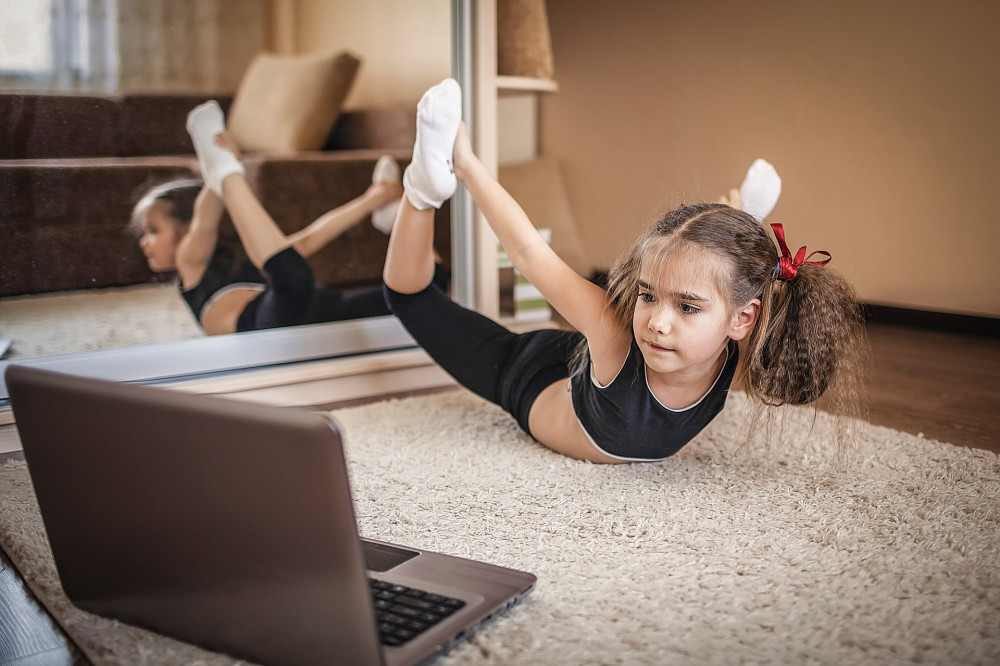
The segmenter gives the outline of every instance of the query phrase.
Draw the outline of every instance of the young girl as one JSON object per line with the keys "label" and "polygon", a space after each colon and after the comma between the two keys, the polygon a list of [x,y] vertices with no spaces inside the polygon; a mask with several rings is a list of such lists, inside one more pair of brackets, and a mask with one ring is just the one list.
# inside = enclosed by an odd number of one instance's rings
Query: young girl
{"label": "young girl", "polygon": [[[781,225],[773,225],[781,252],[757,218],[725,203],[694,204],[669,212],[636,241],[612,269],[607,291],[577,275],[546,245],[520,207],[491,176],[473,152],[460,118],[461,92],[456,82],[448,80],[426,92],[417,110],[417,138],[412,161],[403,176],[405,194],[392,232],[384,274],[387,302],[411,334],[440,365],[466,387],[507,410],[539,442],[566,455],[595,462],[658,461],[676,453],[721,411],[739,362],[738,341],[745,341],[745,382],[747,395],[765,405],[803,404],[815,401],[838,375],[853,350],[862,348],[864,333],[850,285],[823,266],[830,260],[805,257],[805,247],[792,257],[786,248]],[[456,178],[464,183],[518,270],[536,287],[575,330],[542,330],[519,335],[454,303],[432,284],[432,210],[455,192]],[[781,186],[776,174],[755,163],[742,192],[762,218],[771,210]]]}
{"label": "young girl", "polygon": [[[397,164],[386,155],[376,163],[372,184],[363,195],[329,212],[295,234],[285,236],[251,191],[236,148],[226,135],[221,107],[209,101],[190,112],[188,125],[207,186],[196,180],[173,181],[152,189],[134,206],[132,225],[141,232],[140,244],[152,271],[178,271],[180,292],[206,333],[211,335],[390,314],[379,286],[347,293],[317,284],[306,258],[370,214],[375,224],[387,232],[402,192]],[[237,265],[232,252],[218,244],[219,225],[225,205],[250,261]],[[439,282],[446,282],[443,270],[439,270]]]}

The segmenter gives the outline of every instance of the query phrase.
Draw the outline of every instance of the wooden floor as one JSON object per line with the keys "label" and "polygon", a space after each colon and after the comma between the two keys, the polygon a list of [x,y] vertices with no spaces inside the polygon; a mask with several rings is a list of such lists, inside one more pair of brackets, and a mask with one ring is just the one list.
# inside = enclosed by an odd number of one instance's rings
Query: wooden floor
{"label": "wooden floor", "polygon": [[891,325],[869,325],[869,336],[874,358],[873,379],[871,389],[872,421],[895,429],[958,445],[987,449],[1000,454],[1000,339],[915,329]]}
{"label": "wooden floor", "polygon": [[[987,449],[1000,454],[1000,339],[931,331],[874,323],[869,329],[874,362],[872,386],[872,420],[881,425],[958,445]],[[7,559],[0,554],[0,663],[21,666],[88,663],[54,626],[26,589]],[[20,453],[0,455],[0,461],[7,457],[22,458]]]}

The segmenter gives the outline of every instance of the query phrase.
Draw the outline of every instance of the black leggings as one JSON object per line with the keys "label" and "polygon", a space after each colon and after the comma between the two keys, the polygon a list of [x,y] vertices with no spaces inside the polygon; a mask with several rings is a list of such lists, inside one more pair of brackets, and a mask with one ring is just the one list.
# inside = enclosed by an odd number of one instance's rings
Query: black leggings
{"label": "black leggings", "polygon": [[531,407],[541,392],[555,382],[569,377],[572,357],[583,336],[578,332],[547,329],[520,334],[514,333],[490,319],[455,303],[434,283],[420,292],[405,295],[384,286],[386,302],[413,338],[440,366],[465,387],[508,411],[523,429],[530,434],[528,419]]}
{"label": "black leggings", "polygon": [[[287,247],[271,257],[264,263],[263,271],[268,281],[266,289],[246,306],[238,319],[237,331],[248,331],[387,315],[391,314],[387,306],[380,285],[347,291],[315,284],[313,270],[303,256],[292,247]],[[439,266],[435,273],[435,283],[447,285],[449,277],[448,270]]]}

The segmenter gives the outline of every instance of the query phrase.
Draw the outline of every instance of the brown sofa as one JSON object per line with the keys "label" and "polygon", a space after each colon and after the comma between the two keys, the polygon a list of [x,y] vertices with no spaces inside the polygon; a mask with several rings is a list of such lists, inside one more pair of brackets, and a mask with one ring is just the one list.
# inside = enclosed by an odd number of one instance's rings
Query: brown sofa
{"label": "brown sofa", "polygon": [[[130,212],[140,193],[151,184],[197,174],[197,161],[184,125],[189,110],[212,96],[228,109],[231,97],[186,94],[145,94],[93,95],[0,93],[0,296],[146,283],[157,278],[147,267],[135,238],[126,231]],[[324,212],[360,195],[369,184],[375,162],[381,154],[389,153],[406,166],[414,139],[413,109],[347,111],[341,114],[323,150],[283,154],[261,153],[245,155],[248,180],[263,204],[286,233],[301,229]],[[319,282],[347,288],[379,282],[387,244],[385,236],[363,221],[310,260]],[[447,204],[436,215],[438,247],[447,264],[450,259],[450,228]],[[239,244],[234,231],[228,223],[223,230],[224,242]]]}

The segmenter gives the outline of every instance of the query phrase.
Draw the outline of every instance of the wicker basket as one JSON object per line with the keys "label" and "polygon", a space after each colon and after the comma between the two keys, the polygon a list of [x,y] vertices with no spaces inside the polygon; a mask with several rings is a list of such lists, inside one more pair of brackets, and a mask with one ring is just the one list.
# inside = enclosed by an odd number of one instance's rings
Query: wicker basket
{"label": "wicker basket", "polygon": [[528,77],[542,79],[552,79],[554,75],[554,66],[549,26],[546,11],[545,0],[497,0],[497,21],[498,75]]}

